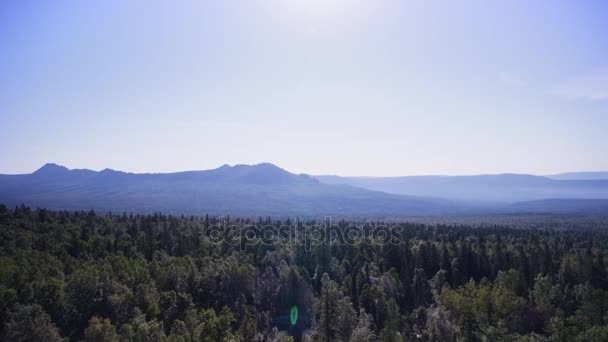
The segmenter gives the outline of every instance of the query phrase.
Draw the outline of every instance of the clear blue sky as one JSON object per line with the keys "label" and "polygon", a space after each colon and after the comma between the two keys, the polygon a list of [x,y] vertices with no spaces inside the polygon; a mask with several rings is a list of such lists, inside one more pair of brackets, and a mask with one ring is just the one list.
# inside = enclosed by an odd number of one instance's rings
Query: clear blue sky
{"label": "clear blue sky", "polygon": [[51,1],[3,0],[0,6],[0,173],[29,173],[48,161],[74,168],[115,169],[138,172],[159,172],[213,168],[223,164],[271,162],[297,173],[351,175],[467,174],[513,172],[541,174],[585,170],[608,170],[608,1],[464,1],[362,0],[82,1]]}

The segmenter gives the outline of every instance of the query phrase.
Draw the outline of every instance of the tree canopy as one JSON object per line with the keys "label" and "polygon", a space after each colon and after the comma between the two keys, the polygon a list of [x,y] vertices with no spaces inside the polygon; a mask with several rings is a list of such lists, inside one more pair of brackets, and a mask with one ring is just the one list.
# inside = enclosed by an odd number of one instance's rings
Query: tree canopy
{"label": "tree canopy", "polygon": [[[354,223],[372,231],[390,225],[394,240],[368,236],[354,242],[337,239],[298,243],[289,240],[289,234],[269,239],[251,239],[250,231],[260,236],[286,226],[306,235],[303,227],[320,223],[311,219],[185,217],[160,214],[147,215],[54,211],[19,206],[12,210],[0,205],[0,339],[8,341],[59,341],[63,338],[73,341],[406,341],[417,340],[442,341],[599,341],[608,339],[608,276],[604,257],[608,247],[608,221],[597,217],[582,224],[580,218],[525,219],[500,217],[492,224],[490,217],[478,222],[431,223],[340,221],[331,225],[338,232],[346,232]],[[242,240],[237,243],[225,237],[229,232]],[[213,237],[215,226],[220,227],[221,239]]]}

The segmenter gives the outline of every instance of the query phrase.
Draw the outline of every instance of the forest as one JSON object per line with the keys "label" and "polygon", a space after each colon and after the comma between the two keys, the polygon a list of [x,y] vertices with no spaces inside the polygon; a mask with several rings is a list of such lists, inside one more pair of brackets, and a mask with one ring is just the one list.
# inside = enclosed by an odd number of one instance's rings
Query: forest
{"label": "forest", "polygon": [[[355,226],[372,233],[353,240],[325,238],[306,228],[327,225],[323,219],[187,216],[175,215],[54,211],[0,205],[0,340],[9,341],[339,341],[608,341],[608,276],[605,257],[608,247],[608,219],[600,217],[537,216],[529,218],[502,216],[496,219],[419,222],[405,220],[396,222],[335,220],[325,227],[339,233]],[[284,226],[304,236],[304,244],[287,238],[294,232],[273,236],[265,232],[282,232]],[[374,231],[390,226],[390,240]],[[237,243],[224,234],[230,230]],[[252,239],[256,233],[265,238]]]}

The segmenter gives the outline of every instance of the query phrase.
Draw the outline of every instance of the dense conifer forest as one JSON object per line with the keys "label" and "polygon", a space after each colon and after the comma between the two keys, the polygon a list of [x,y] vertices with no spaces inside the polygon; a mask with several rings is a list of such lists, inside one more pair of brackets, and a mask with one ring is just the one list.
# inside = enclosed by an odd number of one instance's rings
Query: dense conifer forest
{"label": "dense conifer forest", "polygon": [[0,206],[0,336],[3,341],[432,341],[608,341],[608,277],[605,258],[608,247],[608,220],[601,217],[534,216],[529,218],[503,216],[483,219],[439,219],[427,222],[372,222],[281,219],[118,214],[100,214]]}

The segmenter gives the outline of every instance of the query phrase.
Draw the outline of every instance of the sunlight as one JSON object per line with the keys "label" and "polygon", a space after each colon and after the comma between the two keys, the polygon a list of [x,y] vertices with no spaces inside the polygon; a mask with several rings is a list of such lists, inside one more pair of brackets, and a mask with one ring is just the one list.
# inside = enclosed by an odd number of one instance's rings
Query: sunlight
{"label": "sunlight", "polygon": [[351,28],[357,25],[361,25],[361,19],[370,13],[372,1],[363,0],[276,0],[275,5],[276,14],[284,20],[288,20],[292,25],[313,33],[326,32],[328,28],[335,29],[342,29]]}
{"label": "sunlight", "polygon": [[317,17],[336,16],[347,11],[349,6],[352,5],[353,1],[343,0],[283,0],[283,2],[294,10],[305,15],[308,15]]}
{"label": "sunlight", "polygon": [[319,19],[332,20],[339,18],[351,16],[365,12],[363,5],[369,2],[362,0],[279,0],[280,7],[282,7],[285,11],[290,12],[293,16],[315,20]]}

